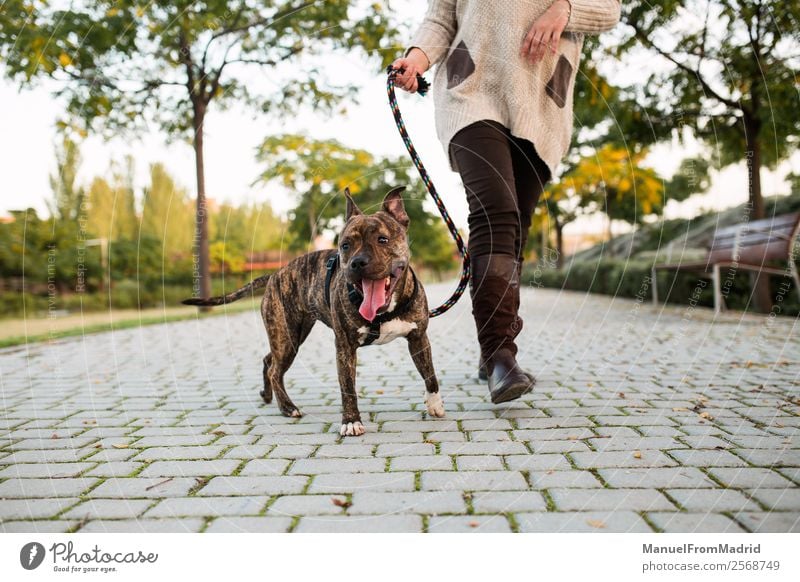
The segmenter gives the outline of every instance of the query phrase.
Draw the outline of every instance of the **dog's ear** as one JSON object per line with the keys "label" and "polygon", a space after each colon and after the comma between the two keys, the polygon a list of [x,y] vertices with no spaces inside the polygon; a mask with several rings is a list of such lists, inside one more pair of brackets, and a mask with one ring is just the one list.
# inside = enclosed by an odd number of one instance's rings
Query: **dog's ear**
{"label": "dog's ear", "polygon": [[346,221],[355,216],[363,214],[355,203],[352,198],[348,187],[346,187],[344,192],[346,199]]}
{"label": "dog's ear", "polygon": [[389,214],[403,226],[408,228],[409,222],[409,217],[405,210],[403,200],[401,194],[405,189],[405,186],[401,186],[393,189],[388,193],[384,199],[382,209]]}

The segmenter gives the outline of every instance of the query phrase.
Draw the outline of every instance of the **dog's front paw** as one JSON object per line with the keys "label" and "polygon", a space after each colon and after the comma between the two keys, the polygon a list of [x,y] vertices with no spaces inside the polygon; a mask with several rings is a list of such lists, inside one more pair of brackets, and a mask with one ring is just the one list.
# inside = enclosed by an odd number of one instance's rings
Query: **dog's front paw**
{"label": "dog's front paw", "polygon": [[359,420],[354,422],[346,423],[341,424],[340,433],[343,436],[358,436],[363,435],[366,431],[363,425]]}
{"label": "dog's front paw", "polygon": [[440,418],[445,416],[445,408],[440,393],[427,393],[426,391],[425,403],[429,416]]}

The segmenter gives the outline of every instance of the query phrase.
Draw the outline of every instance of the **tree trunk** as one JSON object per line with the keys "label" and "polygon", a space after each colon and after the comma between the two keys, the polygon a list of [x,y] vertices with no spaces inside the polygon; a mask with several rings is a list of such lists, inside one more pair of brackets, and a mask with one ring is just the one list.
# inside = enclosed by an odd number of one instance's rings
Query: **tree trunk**
{"label": "tree trunk", "polygon": [[[193,106],[194,151],[195,155],[197,192],[196,209],[196,225],[193,255],[193,286],[195,294],[201,297],[211,297],[210,259],[208,229],[208,213],[205,186],[204,163],[204,119],[206,112],[206,106],[201,102],[195,102]],[[212,309],[209,307],[201,307],[200,311],[206,312]]]}
{"label": "tree trunk", "polygon": [[557,255],[556,258],[556,266],[560,269],[563,265],[564,250],[563,243],[563,230],[564,226],[557,219],[555,222]]}
{"label": "tree trunk", "polygon": [[[760,121],[748,116],[744,120],[745,127],[746,149],[746,160],[749,188],[750,220],[757,220],[765,218],[765,212],[761,188],[760,172],[761,166],[761,147],[759,134],[761,127]],[[772,307],[772,301],[769,284],[769,276],[763,273],[751,272],[750,279],[752,290],[752,304],[755,311],[763,313],[769,312]]]}

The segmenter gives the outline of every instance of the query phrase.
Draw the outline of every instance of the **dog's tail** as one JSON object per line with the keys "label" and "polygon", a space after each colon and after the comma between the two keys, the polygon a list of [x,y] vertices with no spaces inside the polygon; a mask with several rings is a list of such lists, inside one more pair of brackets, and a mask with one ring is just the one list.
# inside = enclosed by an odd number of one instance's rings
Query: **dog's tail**
{"label": "dog's tail", "polygon": [[185,305],[200,306],[216,306],[231,303],[236,301],[258,289],[265,287],[270,274],[266,274],[253,280],[243,287],[229,294],[222,296],[207,298],[191,298],[183,300],[181,303]]}

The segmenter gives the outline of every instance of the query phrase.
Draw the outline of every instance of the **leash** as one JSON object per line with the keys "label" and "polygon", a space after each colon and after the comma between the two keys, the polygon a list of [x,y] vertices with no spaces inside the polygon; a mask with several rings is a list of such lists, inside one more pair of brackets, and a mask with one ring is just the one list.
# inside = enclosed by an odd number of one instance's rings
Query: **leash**
{"label": "leash", "polygon": [[[387,90],[389,103],[399,132],[418,172],[437,207],[455,242],[463,261],[461,277],[455,290],[449,298],[441,305],[430,311],[429,317],[436,317],[448,311],[462,296],[468,284],[470,276],[470,262],[468,252],[462,238],[437,192],[411,141],[401,116],[394,89],[394,80],[396,76],[402,69],[393,70],[390,64],[387,68]],[[417,93],[425,97],[430,83],[417,73],[418,88]]]}

